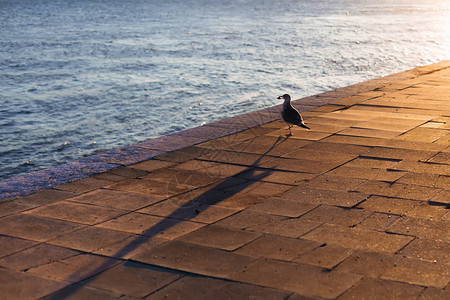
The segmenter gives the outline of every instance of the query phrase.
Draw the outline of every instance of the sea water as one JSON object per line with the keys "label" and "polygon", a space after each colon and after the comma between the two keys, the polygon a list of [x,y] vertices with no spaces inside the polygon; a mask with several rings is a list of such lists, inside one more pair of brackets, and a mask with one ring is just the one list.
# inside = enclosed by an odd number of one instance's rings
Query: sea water
{"label": "sea water", "polygon": [[127,0],[0,0],[0,179],[53,166],[104,150],[116,148],[247,112],[278,104],[277,96],[286,93],[298,98],[439,61],[450,58],[450,2],[443,0],[366,0],[277,0]]}

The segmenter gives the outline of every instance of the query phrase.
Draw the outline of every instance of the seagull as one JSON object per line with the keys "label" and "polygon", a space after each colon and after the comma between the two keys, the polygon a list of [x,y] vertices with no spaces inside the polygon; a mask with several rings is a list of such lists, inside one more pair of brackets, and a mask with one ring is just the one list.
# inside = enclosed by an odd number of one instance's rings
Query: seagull
{"label": "seagull", "polygon": [[309,130],[310,128],[304,124],[303,120],[297,109],[294,108],[291,103],[291,99],[290,95],[286,94],[282,96],[277,97],[277,99],[284,99],[284,101],[281,113],[283,120],[288,124],[290,133],[289,134],[290,137],[292,135],[291,128],[294,124],[295,125],[305,128]]}

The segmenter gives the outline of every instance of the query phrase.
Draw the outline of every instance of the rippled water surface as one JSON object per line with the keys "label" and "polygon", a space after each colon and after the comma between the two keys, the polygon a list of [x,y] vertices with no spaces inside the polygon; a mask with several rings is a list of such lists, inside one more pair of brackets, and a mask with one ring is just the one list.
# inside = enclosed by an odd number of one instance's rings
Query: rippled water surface
{"label": "rippled water surface", "polygon": [[210,0],[130,0],[126,1],[62,0],[0,0],[0,179],[56,165],[107,149],[111,149],[276,104],[278,94],[289,93],[297,98],[450,58],[450,1],[390,1],[331,0],[327,1],[269,0],[228,1]]}

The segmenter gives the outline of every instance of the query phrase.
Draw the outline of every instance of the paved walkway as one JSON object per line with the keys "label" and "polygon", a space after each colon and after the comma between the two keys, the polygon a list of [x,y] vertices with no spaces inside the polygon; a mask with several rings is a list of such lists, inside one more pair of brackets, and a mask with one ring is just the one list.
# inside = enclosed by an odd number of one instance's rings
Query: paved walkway
{"label": "paved walkway", "polygon": [[[102,154],[89,162],[101,164],[109,171],[93,175],[75,167],[66,168],[66,179],[79,174],[92,176],[21,197],[9,198],[0,203],[0,291],[2,299],[114,299],[118,298],[181,299],[450,299],[450,62],[447,61],[295,101],[311,131],[298,128],[287,138],[287,126],[277,118],[280,106],[211,124],[175,135],[134,145],[126,151],[111,153],[106,163]],[[61,171],[59,167],[46,173],[3,182],[4,197],[33,192],[44,183],[51,187],[59,183],[49,175]],[[78,165],[86,169],[87,160]]]}

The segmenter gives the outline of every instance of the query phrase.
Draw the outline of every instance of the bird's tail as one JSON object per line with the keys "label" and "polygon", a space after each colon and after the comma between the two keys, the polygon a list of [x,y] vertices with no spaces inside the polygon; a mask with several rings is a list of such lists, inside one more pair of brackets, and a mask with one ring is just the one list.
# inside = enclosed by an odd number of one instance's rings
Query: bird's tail
{"label": "bird's tail", "polygon": [[296,124],[299,126],[307,129],[310,130],[310,128],[303,123],[298,123],[300,124]]}

